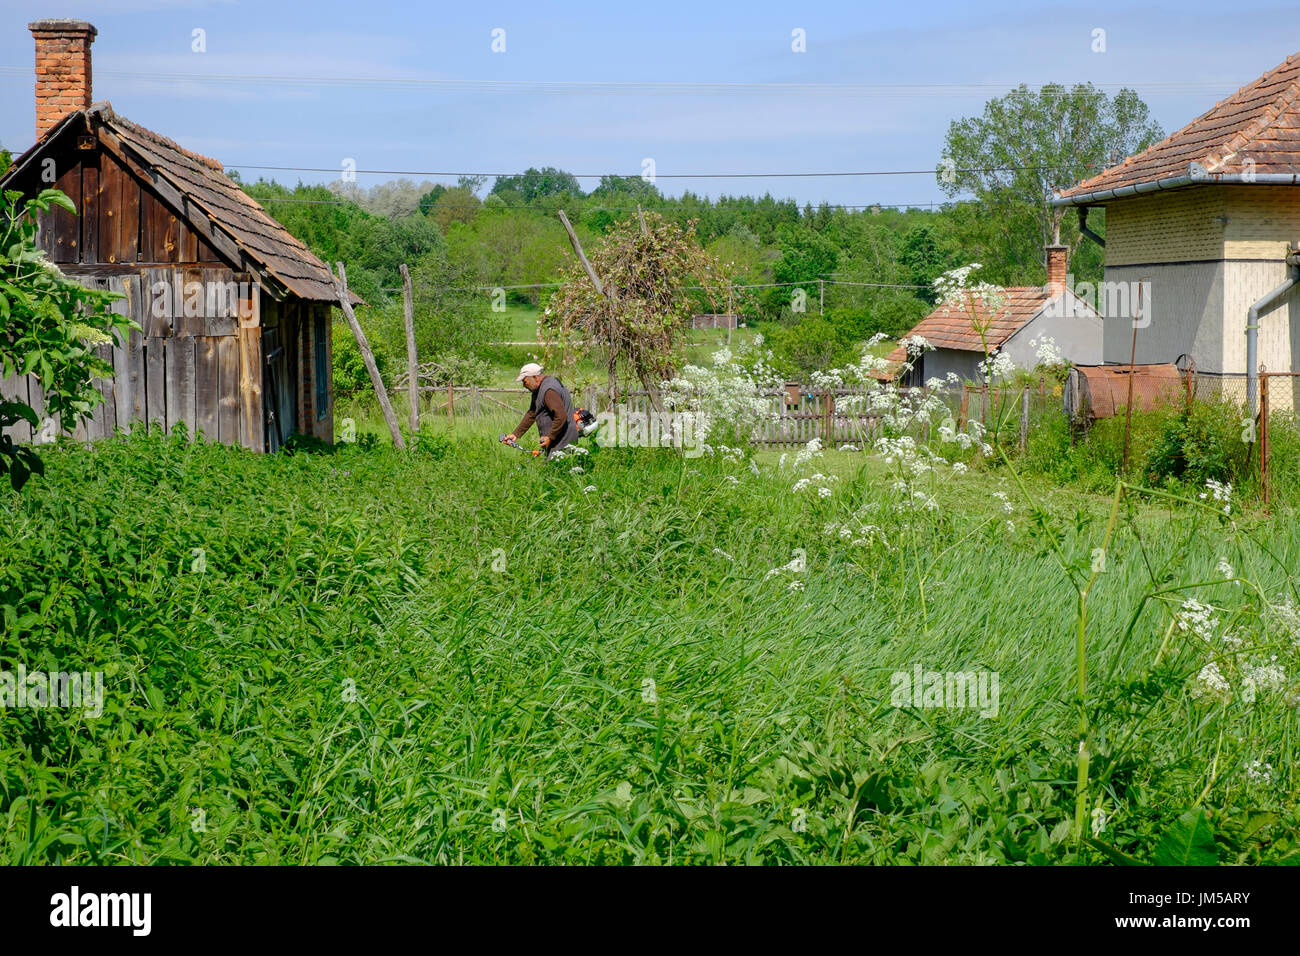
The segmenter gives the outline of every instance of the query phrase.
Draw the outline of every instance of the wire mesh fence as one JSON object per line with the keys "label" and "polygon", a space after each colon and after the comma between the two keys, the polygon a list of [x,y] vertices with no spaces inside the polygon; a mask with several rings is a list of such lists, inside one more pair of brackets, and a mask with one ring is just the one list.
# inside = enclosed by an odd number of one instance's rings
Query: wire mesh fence
{"label": "wire mesh fence", "polygon": [[1279,491],[1290,492],[1300,485],[1300,430],[1297,412],[1300,408],[1300,373],[1262,373],[1259,382],[1259,466],[1262,497],[1267,507]]}

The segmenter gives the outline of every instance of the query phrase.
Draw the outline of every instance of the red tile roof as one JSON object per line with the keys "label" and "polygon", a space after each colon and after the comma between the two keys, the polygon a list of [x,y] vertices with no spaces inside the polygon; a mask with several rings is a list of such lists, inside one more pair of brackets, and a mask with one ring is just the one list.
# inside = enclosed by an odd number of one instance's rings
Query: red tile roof
{"label": "red tile roof", "polygon": [[1106,190],[1152,183],[1164,179],[1187,176],[1191,163],[1197,163],[1209,173],[1242,173],[1252,170],[1256,173],[1300,174],[1300,54],[1295,55],[1253,82],[1249,83],[1183,128],[1142,152],[1060,194],[1063,199]]}
{"label": "red tile roof", "polygon": [[[965,307],[958,304],[942,304],[913,328],[906,337],[921,336],[931,347],[981,352],[985,351],[985,341],[990,351],[1001,346],[1032,319],[1043,307],[1052,295],[1047,286],[1011,287],[1004,289],[1006,300],[998,311],[990,318],[986,308],[977,308],[977,316],[984,329],[984,340],[980,335]],[[902,346],[889,356],[890,361],[902,361]]]}

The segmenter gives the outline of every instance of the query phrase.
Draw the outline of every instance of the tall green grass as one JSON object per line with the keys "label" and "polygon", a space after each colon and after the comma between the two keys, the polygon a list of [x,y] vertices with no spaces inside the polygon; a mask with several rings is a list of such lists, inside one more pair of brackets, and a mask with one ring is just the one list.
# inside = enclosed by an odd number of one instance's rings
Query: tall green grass
{"label": "tall green grass", "polygon": [[[1209,704],[1187,690],[1210,651],[1170,631],[1182,592],[1150,593],[1210,580],[1192,593],[1280,642],[1291,638],[1257,611],[1263,599],[1215,570],[1222,556],[1274,601],[1289,593],[1300,533],[1293,519],[1217,518],[1207,506],[1127,494],[1105,567],[1089,597],[1089,839],[1074,840],[1078,732],[1075,594],[1053,549],[1084,568],[1103,535],[1111,501],[1028,481],[1026,497],[1005,469],[934,479],[938,512],[898,512],[885,468],[859,455],[825,460],[841,478],[827,499],[791,492],[791,477],[764,457],[756,476],[745,463],[618,448],[547,465],[463,432],[404,455],[388,447],[270,456],[145,434],[49,453],[47,478],[0,498],[0,667],[106,672],[103,717],[53,709],[0,711],[0,860],[7,863],[325,863],[329,862],[850,863],[1174,862],[1168,833],[1199,835],[1199,861],[1297,861],[1296,709],[1281,695]],[[998,672],[999,714],[893,706],[890,675],[920,665],[930,670]],[[1275,769],[1266,785],[1246,771],[1259,759]]]}

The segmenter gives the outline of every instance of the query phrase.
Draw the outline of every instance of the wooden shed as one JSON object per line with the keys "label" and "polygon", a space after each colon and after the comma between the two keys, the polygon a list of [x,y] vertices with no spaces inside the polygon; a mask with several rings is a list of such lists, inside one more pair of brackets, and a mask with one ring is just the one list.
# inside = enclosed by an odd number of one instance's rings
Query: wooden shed
{"label": "wooden shed", "polygon": [[[100,384],[106,401],[96,409],[94,420],[76,430],[74,436],[94,440],[137,422],[155,422],[169,429],[180,423],[211,440],[272,452],[295,432],[333,441],[331,305],[338,302],[329,269],[225,175],[219,162],[193,152],[116,114],[108,103],[90,104],[90,48],[97,31],[84,21],[44,20],[29,25],[36,39],[37,141],[0,181],[0,188],[32,195],[44,188],[57,187],[76,203],[77,216],[56,208],[41,217],[38,242],[62,272],[83,284],[124,294],[113,306],[141,325],[120,347],[101,346],[101,355],[112,362],[116,377]],[[27,401],[40,413],[44,411],[39,382],[31,378],[0,382],[0,393]],[[19,440],[41,440],[41,435],[22,434],[24,424],[15,430]]]}

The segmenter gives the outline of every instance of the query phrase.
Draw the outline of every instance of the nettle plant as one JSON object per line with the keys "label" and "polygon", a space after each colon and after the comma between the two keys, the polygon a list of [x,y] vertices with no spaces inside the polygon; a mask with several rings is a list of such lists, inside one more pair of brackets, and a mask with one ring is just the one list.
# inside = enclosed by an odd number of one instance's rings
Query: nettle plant
{"label": "nettle plant", "polygon": [[[88,416],[103,399],[93,379],[112,377],[113,367],[96,354],[96,348],[137,327],[129,318],[111,313],[109,304],[118,294],[89,289],[63,275],[36,244],[37,215],[57,205],[75,214],[75,206],[67,196],[50,188],[24,201],[20,192],[6,192],[0,200],[0,355],[0,377],[35,375],[44,389],[45,421],[24,401],[0,395],[0,429],[26,422],[34,430],[45,430],[48,422],[56,422],[69,431]],[[10,436],[0,437],[0,478],[7,477],[13,489],[20,490],[31,474],[43,474],[41,459],[32,448],[18,445]]]}

